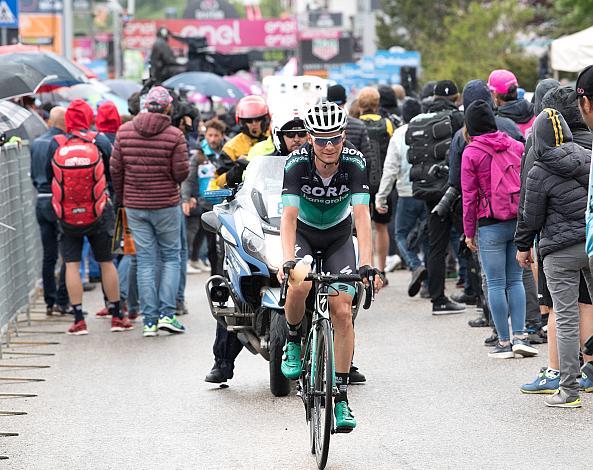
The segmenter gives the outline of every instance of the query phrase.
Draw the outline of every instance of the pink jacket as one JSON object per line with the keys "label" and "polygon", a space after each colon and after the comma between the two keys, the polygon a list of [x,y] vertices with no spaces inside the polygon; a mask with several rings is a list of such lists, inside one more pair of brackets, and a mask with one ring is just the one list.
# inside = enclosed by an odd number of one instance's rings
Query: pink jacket
{"label": "pink jacket", "polygon": [[[465,236],[471,239],[475,237],[477,226],[479,219],[491,217],[487,200],[491,197],[490,178],[490,169],[491,159],[490,155],[470,143],[464,150],[462,157],[461,180],[463,199],[463,223]],[[471,138],[476,141],[488,146],[498,153],[508,149],[520,157],[524,149],[524,145],[500,131]]]}

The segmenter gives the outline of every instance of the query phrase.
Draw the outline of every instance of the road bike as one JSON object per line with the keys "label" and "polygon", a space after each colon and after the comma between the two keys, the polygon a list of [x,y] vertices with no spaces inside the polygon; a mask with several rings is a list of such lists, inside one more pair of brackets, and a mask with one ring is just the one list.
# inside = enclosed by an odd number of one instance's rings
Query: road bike
{"label": "road bike", "polygon": [[[339,291],[331,284],[357,282],[357,292],[353,302],[353,310],[357,311],[362,299],[363,291],[366,291],[363,308],[368,309],[374,299],[374,275],[369,280],[369,286],[362,288],[362,278],[357,274],[324,274],[322,270],[322,253],[315,253],[315,271],[308,274],[304,281],[311,281],[314,298],[314,306],[306,312],[309,327],[301,360],[302,371],[297,384],[297,393],[301,398],[305,408],[306,420],[309,425],[311,451],[316,457],[319,470],[325,468],[329,452],[330,437],[333,433],[349,433],[352,429],[338,429],[334,426],[333,399],[338,393],[335,377],[333,331],[329,309],[329,297],[338,295]],[[288,287],[287,278],[282,285],[280,305],[284,305]]]}

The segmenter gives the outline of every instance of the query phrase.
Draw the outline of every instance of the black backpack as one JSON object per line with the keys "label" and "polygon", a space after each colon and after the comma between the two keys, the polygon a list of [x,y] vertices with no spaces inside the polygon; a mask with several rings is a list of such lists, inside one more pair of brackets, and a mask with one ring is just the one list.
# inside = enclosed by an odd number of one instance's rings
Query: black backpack
{"label": "black backpack", "polygon": [[410,179],[412,183],[413,197],[423,200],[432,201],[440,199],[448,187],[448,172],[447,159],[453,135],[453,129],[450,112],[439,112],[422,114],[414,118],[408,125],[405,138],[406,143],[409,147],[407,158],[412,167],[410,171]]}
{"label": "black backpack", "polygon": [[387,118],[382,118],[378,120],[362,119],[367,129],[370,143],[370,154],[365,155],[370,191],[372,195],[378,192],[383,171],[383,167],[390,139],[390,135],[387,128]]}

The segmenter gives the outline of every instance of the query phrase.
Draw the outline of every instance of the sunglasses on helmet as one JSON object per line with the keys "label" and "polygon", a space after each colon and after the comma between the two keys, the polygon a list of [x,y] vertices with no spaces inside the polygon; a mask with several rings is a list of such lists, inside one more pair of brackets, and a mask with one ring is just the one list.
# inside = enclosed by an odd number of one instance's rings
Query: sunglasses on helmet
{"label": "sunglasses on helmet", "polygon": [[345,135],[341,134],[336,136],[327,138],[311,136],[315,144],[319,146],[324,147],[330,144],[331,142],[332,146],[336,146],[340,144],[344,141],[344,136]]}
{"label": "sunglasses on helmet", "polygon": [[287,137],[292,139],[293,138],[297,137],[304,138],[307,136],[307,131],[303,130],[289,130],[287,131],[282,131],[282,134]]}

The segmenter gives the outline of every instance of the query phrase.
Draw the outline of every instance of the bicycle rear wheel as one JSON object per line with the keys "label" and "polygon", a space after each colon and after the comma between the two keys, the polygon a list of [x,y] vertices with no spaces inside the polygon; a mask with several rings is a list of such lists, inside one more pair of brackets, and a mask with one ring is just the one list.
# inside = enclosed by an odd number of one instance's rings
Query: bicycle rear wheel
{"label": "bicycle rear wheel", "polygon": [[311,421],[315,452],[318,468],[323,470],[327,462],[333,419],[333,350],[332,331],[328,320],[321,320],[317,325],[317,337],[316,354],[313,358],[315,365],[313,380],[313,403]]}

